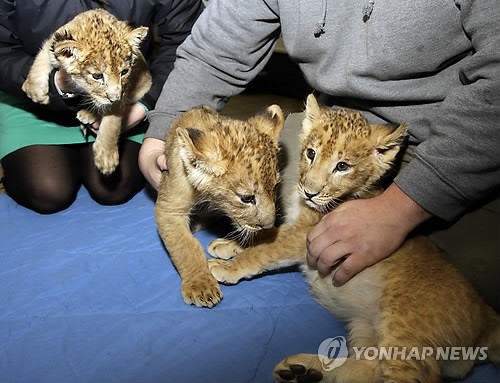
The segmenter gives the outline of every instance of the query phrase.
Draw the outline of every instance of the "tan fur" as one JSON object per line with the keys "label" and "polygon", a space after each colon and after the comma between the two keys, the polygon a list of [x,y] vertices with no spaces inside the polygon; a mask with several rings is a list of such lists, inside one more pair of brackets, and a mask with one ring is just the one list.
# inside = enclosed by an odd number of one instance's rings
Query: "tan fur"
{"label": "tan fur", "polygon": [[36,57],[27,78],[22,87],[23,91],[35,102],[42,104],[49,104],[49,75],[53,68],[61,68],[69,74],[69,87],[74,93],[84,95],[89,108],[78,111],[77,117],[84,127],[102,118],[98,134],[93,149],[96,167],[104,174],[111,174],[119,163],[118,140],[121,130],[123,113],[126,105],[137,102],[151,88],[151,77],[145,60],[139,49],[140,43],[147,36],[148,27],[131,28],[125,21],[120,21],[103,9],[95,9],[81,13],[51,35],[45,42]]}
{"label": "tan fur", "polygon": [[273,227],[275,219],[275,187],[279,180],[277,160],[279,134],[284,125],[283,113],[277,105],[268,107],[264,114],[242,121],[225,117],[206,107],[199,107],[186,112],[173,123],[167,134],[165,150],[168,168],[159,185],[155,214],[160,235],[182,279],[182,296],[187,304],[211,307],[220,301],[222,294],[218,283],[209,271],[203,248],[190,231],[190,213],[196,204],[207,202],[227,215],[232,221],[243,241],[263,228]]}
{"label": "tan fur", "polygon": [[[298,190],[301,199],[299,215],[296,219],[275,230],[270,239],[244,250],[232,243],[219,240],[210,246],[213,252],[225,255],[239,253],[233,260],[211,259],[208,263],[212,273],[221,282],[236,283],[240,280],[286,264],[300,263],[312,292],[319,302],[339,317],[347,320],[351,353],[345,364],[329,372],[324,370],[317,355],[300,354],[289,357],[275,367],[274,376],[277,381],[294,382],[300,380],[331,382],[436,382],[442,377],[463,378],[472,367],[474,360],[444,361],[429,357],[424,360],[355,360],[352,347],[435,347],[459,346],[488,347],[488,359],[500,365],[500,320],[498,315],[485,304],[462,275],[442,258],[433,243],[427,237],[414,237],[409,239],[390,257],[363,271],[341,287],[332,286],[332,274],[324,278],[304,265],[307,232],[326,213],[345,200],[370,197],[381,191],[379,181],[391,167],[405,135],[406,128],[404,124],[398,127],[371,125],[356,111],[322,109],[312,95],[308,97],[302,136],[302,152]],[[345,162],[348,166],[339,166],[346,171],[337,171],[339,162]]]}

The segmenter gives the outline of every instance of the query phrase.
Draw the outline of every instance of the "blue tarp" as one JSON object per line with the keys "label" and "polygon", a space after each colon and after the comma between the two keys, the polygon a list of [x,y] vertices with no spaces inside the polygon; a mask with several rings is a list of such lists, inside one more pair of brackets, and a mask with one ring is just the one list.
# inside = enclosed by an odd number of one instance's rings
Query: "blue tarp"
{"label": "blue tarp", "polygon": [[[180,280],[157,234],[153,213],[154,202],[144,190],[125,205],[109,207],[97,205],[82,188],[75,203],[66,211],[51,215],[40,215],[19,206],[5,195],[0,195],[0,382],[218,382],[272,382],[271,372],[275,364],[287,356],[296,353],[316,353],[321,342],[327,338],[345,334],[344,325],[312,299],[299,272],[291,271],[265,276],[233,286],[222,286],[224,300],[211,310],[185,305],[180,294]],[[499,382],[500,373],[491,364],[477,366],[466,382]],[[206,246],[215,236],[202,230],[195,235]]]}

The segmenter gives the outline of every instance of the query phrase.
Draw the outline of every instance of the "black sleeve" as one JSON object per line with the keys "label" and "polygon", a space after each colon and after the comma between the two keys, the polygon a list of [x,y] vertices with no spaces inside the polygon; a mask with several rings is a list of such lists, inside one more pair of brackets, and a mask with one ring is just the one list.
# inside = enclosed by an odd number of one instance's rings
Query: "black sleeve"
{"label": "black sleeve", "polygon": [[1,90],[18,97],[26,97],[21,87],[26,78],[34,59],[34,57],[26,53],[23,48],[21,43],[18,38],[15,20],[15,0],[5,0],[0,2],[0,88]]}
{"label": "black sleeve", "polygon": [[[26,79],[34,60],[34,56],[26,52],[18,36],[16,21],[16,0],[1,0],[0,6],[0,90],[30,102],[35,107],[42,107],[41,105],[33,103],[22,90],[22,85]],[[72,109],[72,105],[68,105],[56,90],[53,84],[53,72],[50,77],[49,88],[50,103],[48,109],[68,111]]]}
{"label": "black sleeve", "polygon": [[159,5],[155,16],[154,23],[157,27],[160,41],[157,54],[149,63],[153,79],[153,84],[150,90],[141,101],[150,109],[153,109],[160,94],[164,83],[173,68],[176,57],[176,51],[178,47],[186,38],[190,33],[193,25],[203,10],[203,5],[201,0],[169,0],[165,1],[161,1],[161,5]]}

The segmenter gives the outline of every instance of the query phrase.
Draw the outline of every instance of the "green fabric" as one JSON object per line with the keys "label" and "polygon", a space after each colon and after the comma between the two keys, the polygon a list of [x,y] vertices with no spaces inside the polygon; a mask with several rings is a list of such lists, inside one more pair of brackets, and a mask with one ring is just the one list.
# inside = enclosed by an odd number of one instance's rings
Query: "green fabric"
{"label": "green fabric", "polygon": [[[28,106],[22,101],[3,92],[0,92],[0,159],[12,152],[23,147],[35,145],[80,144],[94,141],[96,138],[91,135],[87,138],[84,137],[79,126],[63,126],[56,123],[41,119],[36,115],[28,110]],[[142,143],[145,129],[145,124],[141,124],[141,126],[133,129],[131,132],[127,132],[126,137],[135,142]]]}

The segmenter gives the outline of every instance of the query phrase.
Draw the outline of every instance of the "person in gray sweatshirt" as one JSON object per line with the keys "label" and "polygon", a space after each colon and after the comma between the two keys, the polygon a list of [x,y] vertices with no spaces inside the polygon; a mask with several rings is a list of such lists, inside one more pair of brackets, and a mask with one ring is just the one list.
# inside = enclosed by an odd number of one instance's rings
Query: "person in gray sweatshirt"
{"label": "person in gray sweatshirt", "polygon": [[[147,179],[155,188],[165,167],[163,147],[166,132],[173,119],[183,111],[204,104],[220,109],[230,97],[241,92],[267,64],[280,33],[288,54],[299,66],[307,82],[323,96],[322,100],[332,107],[347,107],[361,111],[372,122],[409,122],[409,145],[416,148],[412,159],[383,194],[372,199],[346,202],[331,213],[308,234],[308,264],[326,274],[339,260],[344,259],[332,282],[340,286],[361,270],[390,255],[413,230],[432,217],[451,223],[461,220],[472,209],[499,194],[500,182],[500,2],[495,0],[211,0],[193,29],[191,36],[178,48],[176,65],[168,78],[155,108],[149,115],[150,125],[140,152],[140,167]],[[487,256],[498,268],[498,239]],[[497,237],[499,229],[497,212],[491,233]],[[492,305],[499,308],[497,287]],[[478,262],[469,252],[469,264]],[[472,236],[460,235],[462,240],[473,240]]]}

